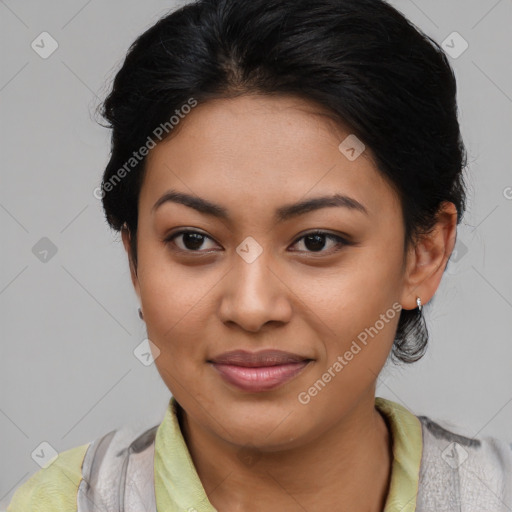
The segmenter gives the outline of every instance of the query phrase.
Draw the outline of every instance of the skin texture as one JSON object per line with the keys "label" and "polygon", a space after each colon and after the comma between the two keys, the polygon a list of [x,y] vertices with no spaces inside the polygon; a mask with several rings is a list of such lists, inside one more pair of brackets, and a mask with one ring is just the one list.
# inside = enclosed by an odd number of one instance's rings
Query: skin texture
{"label": "skin texture", "polygon": [[[399,315],[388,321],[328,384],[305,404],[298,400],[349,348],[360,333],[371,326],[397,302],[405,309],[416,308],[416,296],[426,305],[436,291],[456,238],[456,208],[445,202],[434,231],[408,250],[405,266],[403,248],[404,230],[400,203],[392,188],[374,165],[369,147],[352,162],[337,147],[351,131],[325,117],[317,105],[298,98],[246,95],[231,99],[213,100],[195,107],[180,124],[174,134],[150,151],[140,196],[137,241],[137,269],[130,258],[132,280],[141,304],[149,338],[158,348],[155,363],[166,385],[184,409],[183,432],[197,471],[212,504],[219,510],[343,510],[382,511],[387,496],[392,458],[390,435],[384,420],[374,405],[376,381],[392,347]],[[225,382],[207,360],[233,348],[254,351],[275,348],[300,354],[314,360],[298,375],[275,390],[256,393],[242,391]],[[369,214],[341,207],[326,207],[277,224],[273,217],[276,208],[312,197],[342,193],[362,202]],[[228,210],[231,219],[217,219],[180,204],[167,202],[152,212],[153,204],[170,188],[216,202]],[[250,235],[263,249],[258,258],[248,264],[235,250]],[[301,237],[316,229],[347,238],[352,244],[337,246],[335,240],[325,238],[314,244]],[[180,236],[166,243],[162,240],[182,228],[199,231],[207,236],[192,244]],[[126,229],[121,234],[129,257],[129,233]],[[244,456],[253,455],[251,464]]]}

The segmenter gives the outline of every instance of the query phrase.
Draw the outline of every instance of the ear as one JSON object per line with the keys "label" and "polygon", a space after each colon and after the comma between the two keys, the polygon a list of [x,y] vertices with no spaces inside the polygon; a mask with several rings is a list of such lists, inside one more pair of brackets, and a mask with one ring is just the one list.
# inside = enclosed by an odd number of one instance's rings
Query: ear
{"label": "ear", "polygon": [[457,211],[453,203],[444,201],[438,212],[437,221],[431,233],[421,236],[417,243],[408,250],[404,286],[401,299],[403,309],[411,310],[417,307],[416,300],[419,296],[423,305],[428,303],[437,290],[456,241]]}
{"label": "ear", "polygon": [[140,301],[140,288],[137,273],[132,257],[130,242],[131,240],[131,234],[126,224],[124,224],[121,230],[123,244],[128,256],[131,278],[136,293]]}

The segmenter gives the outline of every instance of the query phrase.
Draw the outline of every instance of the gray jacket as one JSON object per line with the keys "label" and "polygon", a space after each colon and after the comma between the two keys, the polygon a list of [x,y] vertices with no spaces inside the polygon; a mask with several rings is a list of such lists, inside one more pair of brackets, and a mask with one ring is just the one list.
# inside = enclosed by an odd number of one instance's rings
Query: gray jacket
{"label": "gray jacket", "polygon": [[[416,512],[512,512],[512,445],[494,438],[473,439],[457,434],[424,416],[418,416],[422,426],[423,446],[420,468],[418,492],[416,498]],[[128,428],[113,431],[92,442],[87,450],[82,467],[83,479],[78,490],[78,512],[93,512],[99,509],[103,512],[155,512],[153,457],[157,425],[135,437]]]}

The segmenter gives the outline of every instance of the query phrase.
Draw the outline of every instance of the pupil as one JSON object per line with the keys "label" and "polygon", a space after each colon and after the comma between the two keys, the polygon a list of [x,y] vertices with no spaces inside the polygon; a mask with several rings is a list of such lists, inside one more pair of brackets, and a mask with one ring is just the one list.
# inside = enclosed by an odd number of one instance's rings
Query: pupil
{"label": "pupil", "polygon": [[201,247],[203,240],[202,241],[203,235],[196,233],[185,233],[183,236],[183,240],[184,244],[187,248],[188,249],[198,249]]}
{"label": "pupil", "polygon": [[[312,235],[307,235],[305,239],[305,244],[308,250],[319,250],[323,248],[325,243],[325,235],[314,234]],[[313,240],[314,242],[311,247],[311,244],[308,244],[308,241],[310,241]]]}

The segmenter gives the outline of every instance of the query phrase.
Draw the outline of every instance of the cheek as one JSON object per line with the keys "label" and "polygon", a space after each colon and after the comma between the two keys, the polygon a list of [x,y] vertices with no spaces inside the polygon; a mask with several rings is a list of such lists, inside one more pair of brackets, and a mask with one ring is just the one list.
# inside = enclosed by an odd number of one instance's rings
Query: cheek
{"label": "cheek", "polygon": [[194,289],[194,284],[184,270],[185,267],[177,265],[171,258],[163,243],[156,240],[140,239],[140,254],[138,262],[139,270],[139,281],[141,298],[144,308],[145,317],[151,320],[150,324],[159,331],[170,327],[185,315],[186,311],[190,310],[197,301]]}
{"label": "cheek", "polygon": [[[204,336],[204,308],[208,301],[205,293],[212,287],[205,285],[198,286],[200,280],[197,276],[197,268],[179,266],[165,255],[165,251],[147,248],[139,260],[140,269],[139,276],[141,299],[149,339],[161,350],[160,360],[168,360],[172,367],[175,361],[179,359],[185,364],[189,361],[193,361],[198,357],[204,357],[200,351],[204,345],[201,341]],[[192,277],[195,271],[196,277]]]}
{"label": "cheek", "polygon": [[163,380],[173,395],[181,398],[183,392],[199,397],[201,389],[201,378],[200,370],[205,366],[204,323],[201,312],[200,295],[191,291],[192,285],[191,281],[180,279],[176,272],[156,272],[154,267],[150,272],[146,273],[144,281],[141,287],[141,293],[148,338],[158,347],[159,353],[155,360],[155,364]]}
{"label": "cheek", "polygon": [[395,291],[392,286],[378,288],[373,292],[370,286],[360,286],[363,281],[378,283],[377,274],[364,273],[364,278],[358,279],[354,274],[347,281],[339,283],[339,291],[330,293],[331,302],[323,298],[330,309],[313,328],[323,347],[323,356],[319,361],[315,372],[301,390],[303,398],[311,400],[312,410],[334,418],[338,413],[332,410],[332,404],[336,403],[340,410],[352,408],[354,397],[359,397],[373,386],[391,351],[400,314],[400,304],[394,300]]}
{"label": "cheek", "polygon": [[[381,243],[376,243],[354,252],[353,258],[338,272],[332,275],[328,286],[314,288],[308,287],[311,300],[309,306],[318,315],[317,331],[323,338],[328,361],[332,362],[338,355],[342,355],[356,343],[352,351],[358,354],[353,359],[364,365],[380,370],[379,364],[384,362],[391,349],[400,313],[400,305],[399,301],[402,281],[401,270],[402,259],[401,240],[398,236],[396,241],[382,239]],[[394,248],[386,251],[386,246]],[[393,245],[399,245],[396,250]]]}

